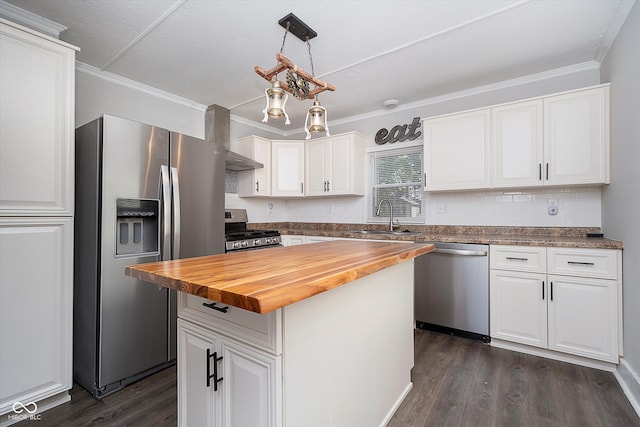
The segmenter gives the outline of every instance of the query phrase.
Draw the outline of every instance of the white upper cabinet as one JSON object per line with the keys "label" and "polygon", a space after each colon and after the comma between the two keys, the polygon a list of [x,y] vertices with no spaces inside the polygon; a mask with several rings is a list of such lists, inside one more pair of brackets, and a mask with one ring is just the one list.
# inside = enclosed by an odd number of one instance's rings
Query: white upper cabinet
{"label": "white upper cabinet", "polygon": [[237,153],[262,163],[265,167],[238,172],[238,197],[271,197],[271,181],[272,177],[271,160],[271,141],[255,136],[249,136],[238,140],[232,149]]}
{"label": "white upper cabinet", "polygon": [[542,184],[543,142],[543,100],[512,104],[492,109],[492,141],[494,149],[493,186],[497,188],[538,185]]}
{"label": "white upper cabinet", "polygon": [[427,191],[477,189],[490,187],[489,177],[490,115],[490,109],[483,109],[470,112],[443,116],[424,120],[423,124],[425,155],[424,154],[425,187]]}
{"label": "white upper cabinet", "polygon": [[272,141],[272,197],[304,197],[304,144],[299,142],[285,141]]}
{"label": "white upper cabinet", "polygon": [[609,184],[609,85],[597,87],[461,113],[424,120],[425,146],[425,190],[433,191],[496,188],[511,188],[570,185]]}
{"label": "white upper cabinet", "polygon": [[305,196],[365,195],[365,168],[364,137],[358,133],[352,132],[307,142],[305,146],[305,158],[306,162],[305,175],[306,189]]}
{"label": "white upper cabinet", "polygon": [[48,215],[73,216],[74,144],[75,47],[57,40],[1,22],[0,27],[0,85],[2,92],[0,99],[0,115],[2,122],[0,129],[0,216],[44,216]]}
{"label": "white upper cabinet", "polygon": [[544,164],[545,183],[555,185],[578,184],[602,184],[610,182],[609,171],[609,85],[598,88],[571,93],[544,99],[545,166]]}

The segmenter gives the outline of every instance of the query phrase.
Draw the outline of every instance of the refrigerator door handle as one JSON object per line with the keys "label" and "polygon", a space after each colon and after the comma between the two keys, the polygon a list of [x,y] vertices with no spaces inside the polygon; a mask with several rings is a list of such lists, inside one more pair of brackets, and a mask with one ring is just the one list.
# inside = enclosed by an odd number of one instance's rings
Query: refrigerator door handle
{"label": "refrigerator door handle", "polygon": [[180,226],[181,222],[180,217],[180,193],[178,173],[177,168],[171,167],[172,196],[173,220],[173,244],[172,259],[180,259]]}
{"label": "refrigerator door handle", "polygon": [[164,261],[170,259],[171,237],[171,193],[169,171],[168,166],[162,164],[160,174],[160,191],[162,215],[162,228],[161,232],[162,242],[160,258]]}

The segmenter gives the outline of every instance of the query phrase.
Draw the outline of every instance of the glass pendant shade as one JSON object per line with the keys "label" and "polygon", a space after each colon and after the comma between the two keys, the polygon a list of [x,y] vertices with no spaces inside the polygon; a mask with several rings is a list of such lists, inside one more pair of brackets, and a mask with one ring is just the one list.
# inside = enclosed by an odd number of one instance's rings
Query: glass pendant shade
{"label": "glass pendant shade", "polygon": [[266,107],[263,111],[264,115],[262,122],[265,123],[268,121],[268,117],[276,118],[280,118],[284,117],[286,119],[285,124],[289,126],[290,121],[285,109],[288,96],[286,92],[281,88],[279,80],[274,80],[271,87],[265,90],[266,102]]}
{"label": "glass pendant shade", "polygon": [[305,130],[307,133],[306,140],[311,138],[310,132],[319,133],[326,132],[326,136],[330,136],[327,123],[327,118],[326,109],[320,105],[320,101],[314,101],[313,106],[309,110],[306,117],[305,124]]}

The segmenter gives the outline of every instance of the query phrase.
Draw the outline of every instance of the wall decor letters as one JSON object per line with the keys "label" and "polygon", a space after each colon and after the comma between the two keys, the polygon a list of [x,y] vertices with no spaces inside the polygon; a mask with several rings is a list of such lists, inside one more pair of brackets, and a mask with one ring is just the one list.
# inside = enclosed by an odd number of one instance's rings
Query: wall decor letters
{"label": "wall decor letters", "polygon": [[375,143],[379,145],[383,145],[387,143],[403,142],[407,140],[411,141],[421,136],[421,131],[416,132],[421,123],[419,117],[415,117],[410,125],[405,124],[403,125],[396,125],[389,131],[385,128],[380,129],[375,136]]}

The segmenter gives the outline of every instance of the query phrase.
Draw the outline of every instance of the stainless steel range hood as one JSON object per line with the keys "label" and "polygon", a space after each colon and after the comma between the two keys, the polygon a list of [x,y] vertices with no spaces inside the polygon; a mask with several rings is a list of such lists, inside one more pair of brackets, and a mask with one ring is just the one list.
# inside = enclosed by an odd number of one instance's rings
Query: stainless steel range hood
{"label": "stainless steel range hood", "polygon": [[213,104],[208,107],[205,114],[205,139],[223,143],[226,149],[225,164],[227,170],[239,171],[263,168],[263,164],[234,152],[230,151],[230,111],[226,108]]}

